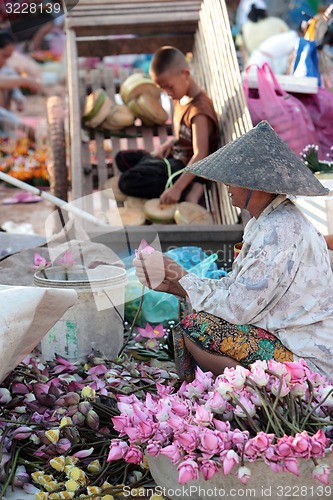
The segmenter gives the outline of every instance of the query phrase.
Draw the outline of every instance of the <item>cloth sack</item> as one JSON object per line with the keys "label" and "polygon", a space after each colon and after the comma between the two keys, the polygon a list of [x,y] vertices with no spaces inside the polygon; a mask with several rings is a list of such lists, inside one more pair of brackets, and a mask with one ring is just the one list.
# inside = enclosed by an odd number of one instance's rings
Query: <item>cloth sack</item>
{"label": "cloth sack", "polygon": [[251,66],[247,67],[245,72],[244,89],[247,103],[254,127],[262,120],[266,120],[295,153],[299,155],[308,144],[317,144],[318,139],[317,134],[309,113],[303,104],[295,97],[282,90],[269,64],[265,63],[260,67],[257,67],[258,90],[249,90],[248,75]]}
{"label": "cloth sack", "polygon": [[77,297],[75,290],[68,290],[27,287],[11,287],[0,285],[0,308],[2,312],[0,318],[0,383],[4,380],[7,375],[29,354],[50,329],[76,301]]}
{"label": "cloth sack", "polygon": [[321,160],[326,160],[332,156],[333,136],[333,128],[332,124],[333,112],[333,94],[325,88],[319,87],[317,94],[296,94],[297,98],[304,104],[310,115],[317,132],[318,140],[317,145],[319,146],[318,157]]}

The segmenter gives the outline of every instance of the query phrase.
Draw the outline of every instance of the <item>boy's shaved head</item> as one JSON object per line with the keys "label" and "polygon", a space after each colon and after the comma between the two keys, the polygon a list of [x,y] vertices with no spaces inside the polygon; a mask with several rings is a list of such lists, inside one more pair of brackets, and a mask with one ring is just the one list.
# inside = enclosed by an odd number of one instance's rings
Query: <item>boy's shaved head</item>
{"label": "boy's shaved head", "polygon": [[190,69],[184,55],[181,51],[174,47],[170,46],[164,46],[156,51],[151,62],[150,71],[157,76],[158,76],[168,71],[179,72],[183,69]]}

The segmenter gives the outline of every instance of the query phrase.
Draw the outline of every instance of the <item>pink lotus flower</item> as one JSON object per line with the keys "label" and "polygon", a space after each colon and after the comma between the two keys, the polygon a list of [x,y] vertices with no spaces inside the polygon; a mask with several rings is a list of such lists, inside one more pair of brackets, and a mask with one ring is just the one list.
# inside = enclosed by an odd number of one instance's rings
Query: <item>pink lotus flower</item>
{"label": "pink lotus flower", "polygon": [[110,446],[109,451],[107,462],[120,459],[124,457],[129,447],[129,446],[126,442],[119,439],[113,439]]}
{"label": "pink lotus flower", "polygon": [[178,465],[177,469],[179,473],[178,480],[179,484],[183,484],[191,480],[197,480],[199,476],[199,472],[198,463],[193,460],[189,459],[184,461]]}
{"label": "pink lotus flower", "polygon": [[284,365],[285,365],[288,372],[290,373],[291,377],[291,382],[303,381],[306,379],[307,375],[310,371],[309,367],[303,359],[299,359],[301,360],[297,362],[285,362]]}
{"label": "pink lotus flower", "polygon": [[201,432],[200,437],[199,436],[200,441],[198,447],[203,453],[203,457],[208,459],[212,457],[221,453],[224,448],[224,443],[220,431],[216,431],[211,429],[204,428]]}
{"label": "pink lotus flower", "polygon": [[113,417],[110,419],[112,420],[114,429],[122,436],[126,433],[126,428],[129,427],[130,423],[130,419],[128,415],[121,414],[121,415]]}
{"label": "pink lotus flower", "polygon": [[188,452],[194,451],[196,448],[198,444],[198,440],[199,428],[193,425],[187,425],[185,429],[186,430],[181,433],[177,434],[175,434],[174,438],[176,443],[181,445],[184,450]]}
{"label": "pink lotus flower", "polygon": [[184,454],[181,450],[181,448],[176,444],[178,443],[174,443],[172,444],[164,447],[159,450],[161,454],[166,456],[170,459],[172,463],[176,464],[182,458]]}
{"label": "pink lotus flower", "polygon": [[325,464],[319,464],[321,465],[316,465],[314,469],[312,474],[313,478],[317,479],[318,480],[324,484],[328,486],[329,482],[330,467]]}
{"label": "pink lotus flower", "polygon": [[251,471],[248,467],[242,466],[240,466],[237,472],[237,476],[239,480],[240,480],[242,484],[246,484],[249,480],[251,476]]}
{"label": "pink lotus flower", "polygon": [[155,457],[159,455],[161,448],[161,444],[157,442],[154,441],[154,442],[148,444],[147,449],[147,453]]}
{"label": "pink lotus flower", "polygon": [[235,368],[226,368],[224,371],[224,377],[229,384],[235,389],[239,389],[243,388],[246,378],[250,371],[240,365],[236,365],[238,366]]}
{"label": "pink lotus flower", "polygon": [[127,450],[124,456],[125,460],[130,463],[139,464],[142,462],[143,458],[143,454],[141,448],[135,445],[131,445]]}
{"label": "pink lotus flower", "polygon": [[309,458],[311,453],[311,439],[307,432],[305,430],[301,433],[296,434],[296,435],[292,441],[292,447],[293,451],[297,454],[297,456],[305,458]]}
{"label": "pink lotus flower", "polygon": [[284,436],[283,437],[278,439],[276,445],[274,446],[274,450],[277,455],[282,458],[285,458],[291,456],[293,452],[292,447],[293,436]]}
{"label": "pink lotus flower", "polygon": [[282,463],[282,469],[284,472],[287,471],[297,476],[299,476],[299,471],[297,458],[293,457],[287,457]]}
{"label": "pink lotus flower", "polygon": [[63,255],[62,257],[57,259],[57,264],[62,266],[66,268],[72,267],[72,266],[76,265],[76,261],[75,261],[71,250],[66,250]]}
{"label": "pink lotus flower", "polygon": [[198,424],[204,426],[208,426],[212,420],[213,416],[212,412],[208,411],[207,409],[202,406],[198,405],[196,405],[196,412],[194,417],[194,421]]}
{"label": "pink lotus flower", "polygon": [[34,256],[34,261],[33,270],[37,272],[37,271],[41,271],[48,267],[49,267],[53,264],[49,261],[48,261],[44,258],[38,253],[35,253]]}
{"label": "pink lotus flower", "polygon": [[325,450],[328,446],[330,441],[326,436],[323,430],[324,429],[319,429],[314,435],[310,437],[311,443],[311,452],[312,456],[317,457],[323,457],[325,454]]}
{"label": "pink lotus flower", "polygon": [[142,253],[144,253],[151,254],[155,252],[155,249],[149,245],[145,239],[142,239],[138,248],[138,249],[135,250],[135,256],[137,257]]}
{"label": "pink lotus flower", "polygon": [[220,456],[221,456],[221,460],[223,461],[223,471],[224,475],[225,475],[229,474],[236,464],[239,463],[240,458],[238,454],[233,450],[229,450],[227,451],[223,451]]}
{"label": "pink lotus flower", "polygon": [[263,368],[257,363],[255,363],[251,365],[250,372],[250,376],[249,374],[250,379],[254,381],[257,386],[261,387],[266,386],[269,380],[269,374],[267,374]]}
{"label": "pink lotus flower", "polygon": [[145,338],[152,339],[154,339],[163,338],[165,334],[164,329],[162,324],[160,324],[153,328],[149,323],[146,323],[146,327],[142,328],[138,327],[139,334],[133,339],[138,342],[139,342]]}
{"label": "pink lotus flower", "polygon": [[199,469],[203,476],[205,480],[208,480],[218,473],[219,470],[217,465],[215,461],[213,460],[202,460],[199,465]]}

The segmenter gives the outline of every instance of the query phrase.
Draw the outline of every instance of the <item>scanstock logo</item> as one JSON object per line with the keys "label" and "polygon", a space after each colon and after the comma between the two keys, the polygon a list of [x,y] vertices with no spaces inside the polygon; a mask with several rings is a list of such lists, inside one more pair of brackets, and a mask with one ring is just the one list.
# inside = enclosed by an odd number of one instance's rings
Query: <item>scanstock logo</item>
{"label": "scanstock logo", "polygon": [[40,26],[64,15],[75,7],[79,2],[79,0],[0,0],[0,20],[9,22],[12,32],[17,35],[21,32],[31,33]]}

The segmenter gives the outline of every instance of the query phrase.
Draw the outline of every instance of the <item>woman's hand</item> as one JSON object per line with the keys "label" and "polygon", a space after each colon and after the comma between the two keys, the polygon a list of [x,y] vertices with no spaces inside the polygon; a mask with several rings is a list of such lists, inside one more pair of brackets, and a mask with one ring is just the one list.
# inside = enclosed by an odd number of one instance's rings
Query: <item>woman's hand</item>
{"label": "woman's hand", "polygon": [[174,260],[160,252],[155,251],[154,253],[148,254],[143,252],[133,260],[133,264],[136,268],[136,275],[142,284],[154,290],[173,294],[180,297],[186,297],[186,292],[179,283],[179,281],[183,276],[187,274],[185,270],[174,261]]}
{"label": "woman's hand", "polygon": [[152,155],[156,157],[161,158],[167,157],[171,154],[171,150],[174,142],[174,139],[171,139],[160,145],[160,147],[153,152]]}

